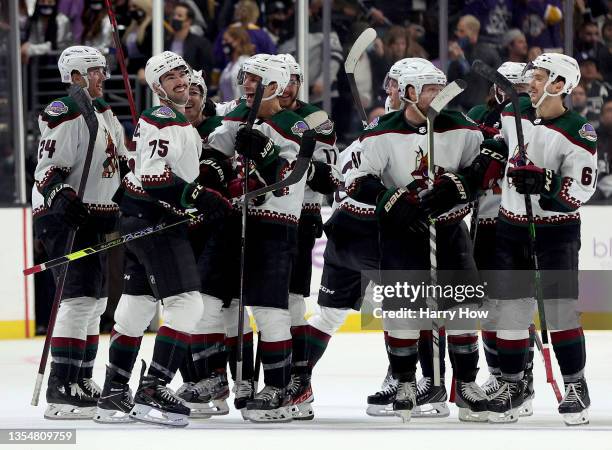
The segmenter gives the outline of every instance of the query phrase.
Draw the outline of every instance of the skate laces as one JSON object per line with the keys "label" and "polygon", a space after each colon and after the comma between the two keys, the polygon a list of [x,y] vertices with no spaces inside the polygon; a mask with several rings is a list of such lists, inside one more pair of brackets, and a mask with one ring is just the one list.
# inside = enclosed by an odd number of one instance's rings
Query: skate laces
{"label": "skate laces", "polygon": [[276,387],[270,386],[265,386],[263,390],[255,396],[259,399],[261,399],[265,401],[269,401],[276,397],[280,391],[280,389]]}
{"label": "skate laces", "polygon": [[479,386],[474,382],[467,383],[465,382],[459,382],[460,384],[461,392],[464,398],[471,401],[476,401],[484,399],[486,397]]}
{"label": "skate laces", "polygon": [[399,399],[409,398],[416,402],[416,398],[415,394],[416,388],[416,384],[414,380],[409,382],[403,382],[398,384],[397,389],[397,394],[396,398]]}
{"label": "skate laces", "polygon": [[423,377],[418,381],[417,388],[417,395],[420,396],[425,394],[429,391],[431,383],[431,378],[427,377]]}
{"label": "skate laces", "polygon": [[183,404],[182,400],[178,398],[172,390],[168,387],[164,385],[158,385],[157,387],[156,385],[156,390],[159,395],[162,399],[171,403],[178,404]]}
{"label": "skate laces", "polygon": [[83,378],[83,383],[86,389],[90,392],[92,396],[100,396],[102,392],[102,390],[92,378]]}
{"label": "skate laces", "polygon": [[568,383],[566,389],[565,394],[563,398],[561,403],[569,402],[572,403],[580,403],[584,407],[585,407],[584,403],[581,397],[581,385],[580,381],[575,383]]}
{"label": "skate laces", "polygon": [[487,380],[482,386],[482,388],[485,392],[490,394],[495,392],[498,390],[500,386],[499,382],[498,377],[492,374],[490,374],[488,379]]}
{"label": "skate laces", "polygon": [[500,388],[497,392],[492,399],[504,402],[510,399],[512,395],[517,392],[518,387],[517,383],[502,382],[500,384]]}
{"label": "skate laces", "polygon": [[195,393],[199,395],[205,392],[209,392],[213,390],[216,384],[220,383],[220,377],[216,375],[213,375],[209,377],[199,381],[191,388]]}
{"label": "skate laces", "polygon": [[235,395],[236,398],[246,397],[250,397],[252,392],[252,387],[250,381],[246,380],[242,380],[244,381],[237,382],[235,383],[233,388]]}
{"label": "skate laces", "polygon": [[81,398],[86,396],[86,394],[78,383],[71,383],[70,386],[70,396],[73,397],[77,397]]}

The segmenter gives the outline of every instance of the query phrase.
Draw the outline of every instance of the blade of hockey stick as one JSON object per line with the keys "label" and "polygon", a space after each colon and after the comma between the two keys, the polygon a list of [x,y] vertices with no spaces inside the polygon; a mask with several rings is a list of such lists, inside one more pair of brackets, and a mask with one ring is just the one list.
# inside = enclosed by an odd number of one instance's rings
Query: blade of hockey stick
{"label": "blade of hockey stick", "polygon": [[354,74],[358,62],[361,56],[377,37],[376,31],[372,28],[368,28],[361,33],[354,43],[345,61],[345,71],[348,79],[351,92],[355,106],[360,116],[364,129],[367,125],[367,116],[361,102],[361,98],[358,91]]}
{"label": "blade of hockey stick", "polygon": [[427,115],[429,119],[434,119],[455,97],[463,92],[467,88],[467,84],[463,79],[458,79],[447,85],[440,93],[439,92],[432,101],[429,107]]}

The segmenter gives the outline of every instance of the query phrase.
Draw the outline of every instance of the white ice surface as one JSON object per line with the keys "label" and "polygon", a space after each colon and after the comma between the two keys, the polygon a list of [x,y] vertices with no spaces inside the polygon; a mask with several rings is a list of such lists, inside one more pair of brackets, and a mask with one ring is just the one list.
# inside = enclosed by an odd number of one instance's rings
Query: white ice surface
{"label": "white ice surface", "polygon": [[[377,450],[468,449],[563,450],[612,449],[612,332],[587,332],[587,375],[592,403],[590,425],[571,428],[565,426],[556,410],[554,394],[545,381],[542,363],[536,353],[534,415],[513,425],[464,424],[458,421],[456,408],[451,404],[451,417],[444,419],[413,419],[410,423],[402,424],[399,418],[373,418],[365,414],[366,396],[378,389],[387,367],[382,335],[378,333],[358,334],[339,334],[332,338],[328,350],[315,370],[313,380],[315,417],[313,421],[284,424],[248,424],[233,410],[226,416],[203,420],[193,420],[185,429],[170,429],[146,424],[100,425],[90,421],[50,421],[43,418],[45,403],[43,390],[39,407],[29,406],[43,340],[0,341],[0,390],[0,428],[77,428],[77,445],[66,445],[65,448],[123,450],[163,448],[170,450],[232,450],[236,449],[337,450],[368,449]],[[102,336],[94,374],[97,382],[102,385],[108,349],[108,336]],[[150,360],[154,338],[150,334],[144,338],[140,356]],[[481,353],[479,383],[487,378],[485,359]],[[140,365],[139,361],[133,373],[132,388],[136,387]],[[46,448],[42,445],[19,445],[14,448]],[[176,388],[181,382],[178,374],[172,386]],[[451,382],[447,373],[447,389]],[[0,450],[13,447],[1,445]],[[53,444],[54,449],[65,447]]]}

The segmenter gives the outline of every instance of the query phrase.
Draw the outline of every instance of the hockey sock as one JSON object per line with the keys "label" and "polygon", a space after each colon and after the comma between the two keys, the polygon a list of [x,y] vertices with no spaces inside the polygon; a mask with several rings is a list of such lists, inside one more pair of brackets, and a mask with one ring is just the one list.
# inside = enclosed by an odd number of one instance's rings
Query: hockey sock
{"label": "hockey sock", "polygon": [[70,382],[76,382],[79,374],[85,351],[86,341],[81,339],[65,337],[53,337],[51,340],[51,353],[52,357],[51,370],[51,374],[56,376],[60,379]]}
{"label": "hockey sock", "polygon": [[163,325],[157,332],[153,353],[153,357],[147,374],[154,376],[169,383],[173,378],[187,352],[187,348],[190,342],[190,335],[173,329]]}
{"label": "hockey sock", "polygon": [[88,335],[86,342],[84,356],[79,375],[79,378],[93,378],[93,368],[98,349],[99,335],[95,335]]}
{"label": "hockey sock", "polygon": [[392,337],[385,330],[385,341],[388,358],[390,363],[393,375],[401,382],[410,381],[414,378],[416,371],[416,367],[418,356],[418,339],[405,339]]}
{"label": "hockey sock", "polygon": [[469,383],[475,381],[478,370],[478,337],[476,333],[473,334],[448,335],[448,344],[449,354],[453,369],[454,376],[458,380]]}
{"label": "hockey sock", "polygon": [[[431,330],[421,330],[418,345],[418,357],[422,373],[424,377],[433,378],[434,374],[433,359],[433,336]],[[441,376],[443,379],[445,372],[445,360],[444,356],[446,353],[446,337],[444,328],[439,329],[439,350],[441,366]]]}
{"label": "hockey sock", "polygon": [[192,347],[190,343],[187,349],[186,355],[181,364],[179,368],[180,373],[184,383],[195,382],[199,381],[192,356]]}
{"label": "hockey sock", "polygon": [[[242,373],[243,379],[252,379],[253,377],[254,364],[253,349],[253,332],[244,333],[243,344],[243,366]],[[225,344],[229,361],[230,371],[234,381],[236,378],[236,368],[237,346],[238,339],[236,335],[235,337],[226,337]]]}
{"label": "hockey sock", "polygon": [[498,336],[497,341],[498,357],[501,374],[503,378],[509,381],[517,381],[522,379],[528,356],[529,350],[529,338],[511,340],[503,339]]}
{"label": "hockey sock", "polygon": [[111,332],[109,355],[109,366],[114,372],[114,381],[122,383],[128,383],[131,375],[132,370],[136,360],[141,343],[143,337],[133,337],[120,334],[113,328]]}
{"label": "hockey sock", "polygon": [[535,349],[536,331],[535,324],[531,324],[529,328],[529,352],[527,361],[526,370],[532,370],[533,368],[533,362]]}
{"label": "hockey sock", "polygon": [[551,340],[553,348],[563,376],[564,382],[574,382],[583,377],[583,373],[586,361],[586,356],[585,341],[582,327],[561,331],[551,332]]}
{"label": "hockey sock", "polygon": [[304,349],[307,361],[307,370],[310,375],[314,367],[323,355],[331,338],[331,336],[316,328],[308,324],[307,329],[306,340]]}
{"label": "hockey sock", "polygon": [[482,338],[484,351],[488,367],[490,373],[494,375],[499,375],[500,371],[498,355],[497,346],[497,335],[496,331],[490,331],[482,330]]}
{"label": "hockey sock", "polygon": [[284,388],[289,384],[290,378],[292,344],[291,339],[286,340],[271,342],[262,341],[258,342],[261,347],[261,360],[264,371],[264,381],[266,386],[272,386],[280,388]]}
{"label": "hockey sock", "polygon": [[191,352],[190,359],[192,359],[195,370],[196,382],[209,376],[214,372],[224,372],[227,364],[227,353],[225,345],[225,333],[208,333],[206,334],[195,334],[191,335]]}
{"label": "hockey sock", "polygon": [[308,360],[306,352],[307,350],[307,337],[309,325],[302,325],[298,326],[294,326],[290,328],[292,339],[292,359],[291,374],[304,374],[308,372]]}

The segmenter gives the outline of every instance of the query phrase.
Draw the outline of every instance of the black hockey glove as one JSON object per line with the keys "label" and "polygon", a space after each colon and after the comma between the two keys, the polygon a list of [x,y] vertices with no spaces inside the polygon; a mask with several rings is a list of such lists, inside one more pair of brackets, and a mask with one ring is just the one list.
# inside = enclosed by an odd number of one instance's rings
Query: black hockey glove
{"label": "black hockey glove", "polygon": [[201,213],[205,215],[205,221],[210,222],[215,221],[223,218],[232,211],[231,203],[217,191],[195,183],[187,185],[183,194],[182,205],[187,208],[194,207]]}
{"label": "black hockey glove", "polygon": [[486,190],[492,188],[495,183],[503,177],[504,171],[508,156],[509,151],[507,146],[503,139],[498,139],[485,139],[480,146],[480,153],[472,163],[470,172],[478,177],[478,189]]}
{"label": "black hockey glove", "polygon": [[268,165],[276,159],[279,153],[279,148],[275,146],[273,141],[258,130],[251,129],[250,131],[245,127],[241,127],[238,131],[236,137],[235,146],[236,152],[252,160],[260,167],[264,167]]}
{"label": "black hockey glove", "polygon": [[559,184],[558,176],[550,169],[543,168],[533,165],[525,165],[527,166],[514,167],[509,169],[507,175],[512,181],[518,193],[532,195],[537,194],[541,194],[548,197],[553,196],[556,191]]}
{"label": "black hockey glove", "polygon": [[445,172],[435,180],[433,189],[429,190],[423,191],[421,197],[421,207],[427,216],[434,218],[448,211],[458,204],[467,203],[469,198],[468,189],[464,177],[451,172]]}
{"label": "black hockey glove", "polygon": [[323,226],[322,215],[309,213],[311,214],[302,213],[299,223],[298,231],[298,235],[305,240],[314,240],[321,237],[323,233]]}
{"label": "black hockey glove", "polygon": [[217,190],[221,190],[227,187],[227,184],[232,175],[232,164],[230,159],[228,158],[220,160],[216,158],[206,158],[200,161],[200,174],[198,178],[198,182],[206,186]]}
{"label": "black hockey glove", "polygon": [[414,232],[420,230],[420,220],[421,212],[419,206],[419,200],[416,192],[410,191],[406,188],[400,188],[398,189],[390,189],[381,194],[376,207],[376,214],[379,220],[381,227],[401,232],[407,228]]}
{"label": "black hockey glove", "polygon": [[204,105],[203,111],[203,115],[207,117],[212,117],[216,115],[216,106],[214,102],[211,99],[207,98]]}
{"label": "black hockey glove", "polygon": [[49,191],[45,199],[45,204],[49,209],[62,215],[64,221],[72,227],[77,228],[83,225],[89,219],[90,215],[88,209],[71,186],[67,184],[58,184]]}

